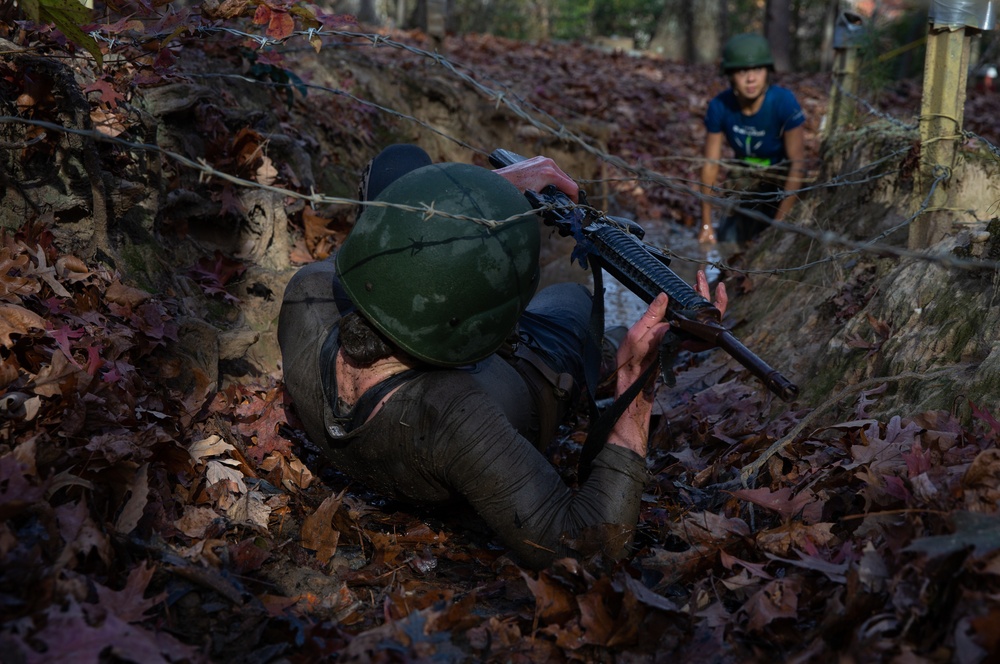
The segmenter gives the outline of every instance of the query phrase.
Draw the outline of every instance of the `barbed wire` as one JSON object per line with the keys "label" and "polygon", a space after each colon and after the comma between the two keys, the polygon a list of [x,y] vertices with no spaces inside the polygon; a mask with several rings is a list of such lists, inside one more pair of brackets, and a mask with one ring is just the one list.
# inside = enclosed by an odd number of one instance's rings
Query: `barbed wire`
{"label": "barbed wire", "polygon": [[[466,149],[484,156],[488,155],[489,151],[472,145],[441,130],[420,119],[368,100],[341,89],[301,82],[290,83],[257,79],[240,74],[204,74],[185,72],[187,76],[198,78],[220,78],[237,80],[272,88],[313,89],[348,98],[360,104],[368,106],[404,120],[410,121]],[[726,195],[736,195],[743,193],[743,189],[714,185],[711,190],[720,197],[706,196],[700,192],[700,182],[675,176],[667,176],[657,173],[655,178],[634,176],[631,180],[641,182],[670,183],[670,188],[679,193],[707,200],[719,207],[731,208],[731,204],[721,203]],[[894,171],[890,171],[858,180],[850,180],[851,175],[867,172],[888,160],[912,150],[912,146],[907,146],[847,173],[841,174],[830,180],[802,187],[798,191],[800,195],[810,191],[842,186],[851,186],[885,177]],[[760,195],[756,200],[762,201],[778,201],[787,195],[780,191],[771,194]],[[734,168],[746,168],[745,164],[738,160],[717,160],[722,166]],[[601,183],[615,180],[610,178],[598,180],[586,179],[577,180],[582,183]],[[594,152],[605,161],[612,157],[609,153],[598,149]],[[705,162],[704,158],[690,158],[699,160]]]}
{"label": "barbed wire", "polygon": [[[461,64],[453,62],[440,53],[432,52],[374,33],[339,30],[328,30],[319,28],[293,32],[285,38],[273,38],[249,33],[232,28],[215,26],[200,26],[194,30],[194,34],[224,33],[252,41],[260,47],[281,45],[292,39],[322,37],[339,38],[366,41],[373,47],[387,47],[401,50],[431,61],[463,82],[490,100],[497,106],[503,105],[527,124],[556,138],[573,144],[594,157],[635,176],[639,179],[654,182],[669,190],[676,189],[676,185],[670,179],[652,170],[629,164],[624,159],[593,146],[586,138],[573,131],[555,117],[518,95],[506,85],[489,77],[502,90],[496,90],[482,83],[464,69],[471,69]],[[109,39],[98,33],[95,38],[108,43]],[[484,150],[472,148],[481,154],[488,154]],[[334,42],[332,46],[340,46],[342,42]],[[146,41],[156,39],[151,35]],[[117,43],[124,44],[120,38]]]}
{"label": "barbed wire", "polygon": [[9,116],[0,116],[0,124],[26,124],[64,133],[77,135],[135,150],[141,150],[156,153],[169,158],[200,173],[199,178],[215,178],[248,188],[254,188],[305,201],[312,206],[324,204],[357,205],[369,207],[395,208],[401,210],[421,213],[426,219],[435,216],[473,222],[494,229],[503,224],[521,218],[533,216],[537,212],[531,211],[496,220],[457,214],[435,209],[432,204],[407,205],[380,201],[362,201],[354,198],[333,196],[314,192],[307,194],[284,188],[249,180],[215,169],[203,158],[194,160],[160,146],[124,140],[115,136],[110,136],[97,130],[87,130],[68,127],[45,121]]}
{"label": "barbed wire", "polygon": [[[311,42],[317,38],[331,37],[358,40],[370,43],[372,47],[385,46],[406,51],[435,62],[498,103],[507,101],[505,97],[513,97],[522,105],[527,106],[556,125],[555,137],[571,140],[596,156],[613,162],[617,157],[592,146],[582,137],[568,129],[556,118],[512,92],[507,85],[490,77],[485,77],[506,90],[499,92],[481,84],[473,77],[460,71],[468,67],[453,62],[440,53],[428,51],[390,38],[378,33],[328,29],[323,26],[293,31],[285,37],[277,38],[252,33],[225,26],[197,26],[192,29],[192,35],[207,34],[228,34],[256,43],[260,50],[268,46],[281,46],[292,40],[303,38]],[[919,123],[907,123],[877,108],[869,101],[844,88],[841,82],[835,78],[833,82],[839,92],[853,101],[869,114],[905,130],[916,130]],[[129,43],[134,46],[159,40],[170,35],[166,33],[127,40],[115,35],[109,37],[98,31],[93,31],[89,35],[96,40],[106,42],[110,49],[119,44]],[[1000,149],[984,137],[969,131],[962,131],[964,135],[981,141],[1000,159]],[[629,171],[641,169],[623,162],[612,164]],[[334,46],[354,45],[349,42],[335,42]],[[541,129],[554,129],[546,125],[534,125]],[[523,117],[530,122],[535,123],[535,118]]]}
{"label": "barbed wire", "polygon": [[[509,86],[488,76],[484,77],[503,89],[498,91],[481,83],[472,74],[482,75],[459,63],[455,63],[439,53],[430,51],[375,33],[318,28],[296,31],[283,38],[274,38],[222,26],[200,26],[193,30],[195,34],[227,34],[254,42],[260,48],[283,45],[292,40],[302,38],[309,40],[326,37],[367,42],[374,48],[384,46],[404,51],[431,61],[451,73],[498,105],[502,104],[535,128],[550,134],[555,138],[570,141],[593,156],[634,176],[641,182],[651,182],[678,193],[702,197],[700,188],[678,187],[679,180],[639,166],[629,164],[619,157],[591,145],[585,138],[572,131],[555,117],[513,92]],[[349,97],[360,103],[369,105],[380,110],[417,123],[434,133],[482,155],[488,154],[487,150],[472,146],[433,127],[418,119],[352,95],[345,91],[321,86],[263,81],[246,77],[245,80],[275,87],[310,87]],[[915,129],[917,125],[908,125],[877,109],[867,101],[844,90],[845,94],[868,109],[870,113],[905,129]],[[799,190],[800,194],[811,190],[840,186],[840,182],[832,180],[825,183],[818,183]],[[740,193],[739,189],[717,187],[713,190],[723,195]],[[95,37],[109,43],[114,41],[96,32]],[[546,122],[540,121],[525,108],[543,117]],[[331,45],[337,47],[352,44],[338,41]],[[843,186],[853,184],[848,181]]]}
{"label": "barbed wire", "polygon": [[678,254],[663,246],[659,249],[672,258],[745,275],[759,274],[775,276],[780,274],[804,271],[863,253],[870,253],[881,257],[889,255],[901,258],[911,258],[948,267],[966,270],[1000,270],[1000,262],[984,259],[966,260],[949,253],[931,253],[921,250],[912,250],[892,245],[878,244],[882,240],[912,224],[918,217],[928,211],[937,187],[950,178],[950,172],[946,168],[938,166],[934,168],[934,178],[926,195],[916,211],[901,222],[885,230],[869,240],[853,240],[828,230],[816,230],[805,226],[778,221],[754,209],[734,206],[733,211],[741,215],[784,231],[808,237],[826,246],[846,246],[851,248],[808,263],[790,267],[761,269],[738,268],[719,260],[697,259]]}
{"label": "barbed wire", "polygon": [[986,145],[988,149],[996,159],[1000,160],[1000,148],[999,148],[987,139],[974,132],[967,130],[963,130],[962,133],[966,137],[978,140],[981,143]]}
{"label": "barbed wire", "polygon": [[919,129],[919,123],[906,123],[893,116],[878,109],[867,100],[844,88],[840,80],[835,77],[833,80],[834,85],[840,93],[852,100],[859,106],[865,109],[868,113],[904,130],[913,131]]}
{"label": "barbed wire", "polygon": [[[296,38],[314,39],[327,37],[368,42],[373,48],[384,46],[399,49],[430,60],[500,106],[504,105],[528,124],[553,136],[576,144],[590,154],[634,176],[641,181],[651,181],[683,194],[709,200],[716,205],[722,200],[724,207],[762,221],[785,231],[804,235],[827,246],[847,246],[852,248],[804,265],[767,270],[738,269],[719,261],[714,262],[684,256],[662,249],[677,259],[749,274],[799,271],[861,252],[906,256],[968,269],[980,269],[997,266],[983,261],[964,261],[954,257],[930,255],[925,252],[913,252],[877,242],[910,223],[927,209],[927,197],[916,213],[900,224],[868,241],[855,241],[838,234],[775,221],[760,213],[702,193],[699,187],[683,186],[693,181],[663,175],[645,168],[628,164],[622,159],[597,148],[546,112],[532,105],[509,90],[493,90],[462,70],[464,66],[452,62],[442,55],[391,39],[380,34],[318,28],[294,32],[283,38],[273,38],[219,26],[202,26],[194,30],[195,34],[227,34],[252,41],[261,48],[280,45]],[[314,206],[319,204],[372,205],[376,203],[316,194],[308,195],[239,178],[220,172],[201,160],[195,161],[155,146],[117,140],[113,142],[139,149],[150,149],[210,176],[248,187],[258,187],[304,200]],[[407,115],[339,89],[314,84],[270,82],[234,74],[187,74],[191,76],[230,78],[273,87],[306,87],[345,97],[415,123],[471,151],[482,154],[487,152],[452,136],[411,115]],[[911,150],[913,146],[906,146],[847,173],[842,173],[828,181],[800,188],[798,193],[838,186],[851,186],[885,177],[895,171],[891,170],[873,175],[863,175],[880,165]],[[917,128],[880,111],[867,101],[841,88],[844,94],[867,109],[870,114],[908,131]],[[441,213],[426,207],[392,206],[427,213]],[[111,49],[117,42],[97,33],[94,37],[105,41]],[[443,215],[482,223],[491,221],[455,215]],[[932,183],[932,192],[943,179],[939,175]],[[998,150],[982,137],[976,136],[998,154]],[[720,193],[736,193],[740,191],[715,188]],[[82,130],[61,128],[74,133],[88,133]],[[98,133],[93,137],[101,141],[108,137]],[[783,195],[781,191],[774,193],[775,201]],[[0,118],[1,122],[23,118]],[[858,180],[850,179],[859,174],[864,176]],[[545,119],[540,120],[526,108]],[[335,41],[334,46],[345,44]]]}
{"label": "barbed wire", "polygon": [[[200,173],[200,177],[212,177],[244,187],[255,188],[304,201],[313,206],[323,204],[355,205],[390,208],[419,213],[426,218],[437,216],[472,222],[483,225],[491,229],[514,220],[543,212],[549,208],[542,208],[497,220],[450,213],[435,209],[432,204],[408,205],[374,201],[362,201],[354,198],[333,196],[313,192],[308,194],[249,180],[220,171],[211,166],[203,159],[194,160],[159,146],[126,140],[97,131],[72,128],[45,121],[9,116],[0,116],[0,124],[21,123],[55,131],[83,136],[129,149],[147,151],[160,154]],[[807,236],[826,245],[834,246],[839,245],[852,247],[852,249],[803,266],[760,270],[735,268],[722,261],[710,261],[686,257],[664,248],[657,248],[671,257],[702,265],[712,265],[720,269],[747,274],[776,274],[799,271],[830,262],[851,254],[862,252],[911,258],[967,270],[1000,269],[1000,263],[986,260],[966,260],[947,254],[931,254],[903,249],[894,246],[874,244],[880,239],[911,222],[924,211],[936,185],[945,177],[939,174],[920,209],[903,223],[869,241],[855,241],[829,231],[821,231],[773,220],[755,211],[740,209],[742,213],[789,232]],[[603,212],[587,206],[573,206],[598,215]]]}

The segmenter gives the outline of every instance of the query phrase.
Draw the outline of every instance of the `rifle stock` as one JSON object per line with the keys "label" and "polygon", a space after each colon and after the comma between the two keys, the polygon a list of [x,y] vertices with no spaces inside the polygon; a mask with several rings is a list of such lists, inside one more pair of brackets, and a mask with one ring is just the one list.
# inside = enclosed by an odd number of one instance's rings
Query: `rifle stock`
{"label": "rifle stock", "polygon": [[[526,196],[534,208],[539,209],[545,223],[554,227],[563,236],[573,235],[585,252],[587,260],[604,269],[648,304],[662,291],[670,298],[665,318],[674,329],[724,350],[764,383],[767,388],[785,401],[793,401],[799,392],[797,386],[771,367],[736,338],[721,322],[721,312],[668,267],[669,259],[665,254],[641,241],[643,234],[642,227],[630,220],[609,216],[587,207],[581,191],[581,205],[574,204],[569,196],[550,185],[541,192],[526,192]],[[508,150],[499,149],[490,154],[490,162],[496,167],[510,166],[526,159]]]}

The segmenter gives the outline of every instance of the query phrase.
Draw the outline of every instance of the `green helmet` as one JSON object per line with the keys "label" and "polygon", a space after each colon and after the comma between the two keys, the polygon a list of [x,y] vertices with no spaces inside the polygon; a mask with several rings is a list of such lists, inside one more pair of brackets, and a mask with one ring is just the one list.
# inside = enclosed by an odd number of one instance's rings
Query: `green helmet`
{"label": "green helmet", "polygon": [[755,34],[740,34],[732,37],[727,41],[723,49],[722,64],[722,73],[727,74],[737,70],[761,67],[768,67],[773,69],[774,62],[769,42],[762,36]]}
{"label": "green helmet", "polygon": [[[388,186],[374,201],[428,208],[427,212],[368,205],[335,257],[336,271],[350,299],[370,322],[399,347],[418,359],[440,366],[460,366],[483,359],[497,350],[512,330],[536,290],[539,279],[538,259],[540,240],[538,222],[524,196],[508,181],[485,168],[459,163],[444,163],[425,166],[406,174]],[[437,215],[435,211],[500,222],[491,228],[482,222]]]}

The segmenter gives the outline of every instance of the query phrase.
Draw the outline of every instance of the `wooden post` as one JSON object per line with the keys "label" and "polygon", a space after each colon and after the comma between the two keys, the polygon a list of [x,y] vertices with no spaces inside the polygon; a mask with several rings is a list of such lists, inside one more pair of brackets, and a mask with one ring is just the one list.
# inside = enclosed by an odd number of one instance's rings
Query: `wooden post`
{"label": "wooden post", "polygon": [[834,60],[833,65],[833,80],[830,91],[829,109],[823,131],[824,137],[833,135],[836,130],[854,122],[856,115],[856,102],[850,97],[857,93],[859,63],[858,46],[864,35],[863,19],[859,15],[849,12],[843,12],[837,17],[833,39]]}
{"label": "wooden post", "polygon": [[[921,164],[918,190],[926,196],[939,174],[945,173],[950,177],[961,138],[968,71],[971,38],[970,34],[977,31],[961,26],[942,26],[931,23],[927,41],[921,112],[919,123]],[[949,216],[933,210],[945,207],[947,200],[947,180],[941,180],[937,185],[930,199],[928,212],[918,217],[910,226],[908,244],[911,249],[923,249],[932,245],[947,235],[951,229]]]}
{"label": "wooden post", "polygon": [[825,129],[825,135],[832,135],[836,130],[854,122],[856,115],[856,103],[849,95],[856,95],[857,89],[858,57],[856,48],[850,47],[834,49],[833,78],[833,84],[830,91],[829,112]]}

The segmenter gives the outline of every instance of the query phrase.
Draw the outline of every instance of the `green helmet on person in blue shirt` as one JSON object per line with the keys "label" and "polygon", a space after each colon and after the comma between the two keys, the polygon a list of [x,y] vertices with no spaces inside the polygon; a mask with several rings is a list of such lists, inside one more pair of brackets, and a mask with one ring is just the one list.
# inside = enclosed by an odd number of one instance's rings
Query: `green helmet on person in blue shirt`
{"label": "green helmet on person in blue shirt", "polygon": [[[461,366],[479,361],[496,351],[511,332],[538,286],[540,233],[537,219],[523,195],[511,183],[487,169],[462,163],[440,163],[417,168],[394,181],[375,198],[376,205],[368,205],[334,259],[339,278],[354,305],[383,334],[408,354],[436,366]],[[415,211],[376,203],[397,204],[423,208]]]}
{"label": "green helmet on person in blue shirt", "polygon": [[760,35],[747,33],[733,36],[724,44],[721,67],[724,75],[743,69],[751,69],[761,67],[774,68],[774,60],[768,40]]}

